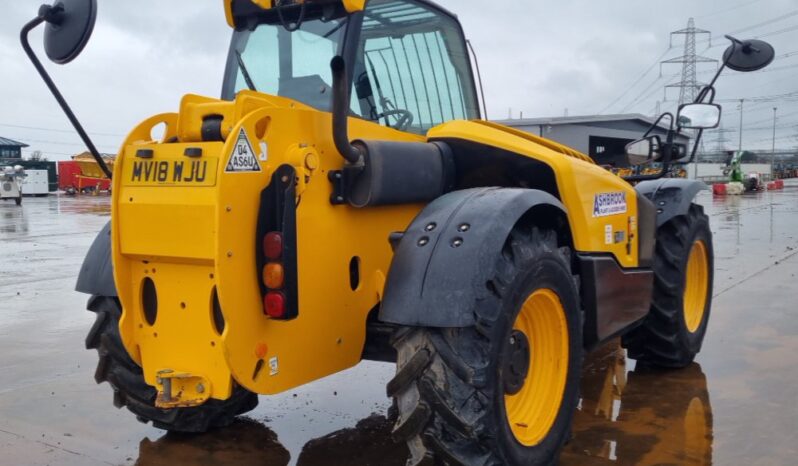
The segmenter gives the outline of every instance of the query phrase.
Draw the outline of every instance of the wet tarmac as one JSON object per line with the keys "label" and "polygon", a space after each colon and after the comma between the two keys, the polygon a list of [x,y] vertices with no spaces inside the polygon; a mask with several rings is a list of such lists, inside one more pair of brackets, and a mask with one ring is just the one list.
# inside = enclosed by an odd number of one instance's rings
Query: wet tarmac
{"label": "wet tarmac", "polygon": [[[85,310],[86,297],[72,291],[79,265],[96,232],[109,220],[108,198],[52,196],[25,200],[22,207],[0,203],[0,465],[222,465],[404,465],[406,448],[390,439],[391,422],[385,417],[390,405],[383,388],[395,370],[392,365],[369,362],[288,393],[260,399],[259,407],[229,428],[202,435],[173,435],[137,422],[129,412],[113,408],[109,386],[94,384],[95,352],[83,350],[83,339],[94,318]],[[637,366],[614,341],[587,357],[582,378],[582,399],[575,419],[573,438],[563,452],[561,465],[653,464],[794,465],[798,456],[798,294],[795,284],[798,271],[798,183],[788,183],[784,191],[723,198],[702,194],[699,199],[710,215],[715,237],[716,270],[713,312],[703,350],[693,365],[680,371],[657,371]]]}

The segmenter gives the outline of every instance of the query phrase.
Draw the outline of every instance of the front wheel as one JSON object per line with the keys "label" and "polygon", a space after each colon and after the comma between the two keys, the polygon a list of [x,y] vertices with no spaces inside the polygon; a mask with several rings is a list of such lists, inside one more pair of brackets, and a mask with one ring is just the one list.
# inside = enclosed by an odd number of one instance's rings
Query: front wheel
{"label": "front wheel", "polygon": [[707,328],[711,307],[714,259],[712,237],[708,219],[701,206],[692,203],[686,215],[676,217],[661,226],[657,232],[654,266],[655,281],[651,309],[643,324],[623,338],[623,344],[628,349],[630,357],[656,366],[678,368],[689,365],[700,350]]}
{"label": "front wheel", "polygon": [[475,312],[477,325],[465,328],[402,328],[393,340],[398,353],[397,374],[388,384],[388,393],[395,398],[399,413],[393,436],[406,441],[411,452],[410,465],[417,465],[431,456],[441,464],[458,465],[538,465],[554,463],[568,436],[579,393],[578,389],[582,358],[581,321],[576,287],[570,268],[570,251],[557,245],[555,232],[533,229],[513,232],[498,260],[497,274],[486,286],[486,298],[474,303],[473,308],[462,312]]}

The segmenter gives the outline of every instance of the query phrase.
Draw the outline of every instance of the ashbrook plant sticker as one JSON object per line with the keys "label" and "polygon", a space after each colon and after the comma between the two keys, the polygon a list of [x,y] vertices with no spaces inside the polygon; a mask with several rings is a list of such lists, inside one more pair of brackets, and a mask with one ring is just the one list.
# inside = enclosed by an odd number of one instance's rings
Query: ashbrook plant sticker
{"label": "ashbrook plant sticker", "polygon": [[627,212],[626,194],[623,192],[619,192],[615,193],[600,193],[595,195],[594,202],[593,217],[601,217],[619,214]]}

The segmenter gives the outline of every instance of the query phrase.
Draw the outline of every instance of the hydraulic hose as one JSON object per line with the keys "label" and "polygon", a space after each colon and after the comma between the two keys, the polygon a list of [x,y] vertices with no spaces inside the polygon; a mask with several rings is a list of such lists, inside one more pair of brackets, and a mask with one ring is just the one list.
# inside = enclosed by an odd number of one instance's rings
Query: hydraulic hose
{"label": "hydraulic hose", "polygon": [[332,127],[333,125],[333,139],[337,150],[342,156],[346,160],[352,164],[357,164],[361,162],[364,154],[359,148],[351,144],[348,135],[348,124],[350,93],[345,61],[341,56],[337,55],[331,60],[331,65],[333,84]]}

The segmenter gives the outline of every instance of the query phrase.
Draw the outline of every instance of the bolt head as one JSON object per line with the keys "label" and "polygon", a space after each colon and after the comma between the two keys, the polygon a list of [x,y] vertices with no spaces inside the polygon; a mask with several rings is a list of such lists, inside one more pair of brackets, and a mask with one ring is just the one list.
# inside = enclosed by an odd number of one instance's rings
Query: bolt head
{"label": "bolt head", "polygon": [[423,237],[419,239],[417,244],[422,247],[428,244],[429,242],[429,238],[425,237]]}
{"label": "bolt head", "polygon": [[465,224],[461,224],[458,228],[458,231],[462,232],[466,232],[470,230],[471,227],[470,224],[464,223]]}
{"label": "bolt head", "polygon": [[438,225],[434,222],[431,222],[433,223],[429,223],[425,228],[425,231],[430,232],[434,230],[437,226]]}
{"label": "bolt head", "polygon": [[456,248],[460,247],[463,243],[463,240],[460,238],[456,238],[452,243],[452,247]]}
{"label": "bolt head", "polygon": [[205,389],[204,385],[202,383],[198,383],[196,387],[196,392],[202,394],[200,393],[204,393]]}

